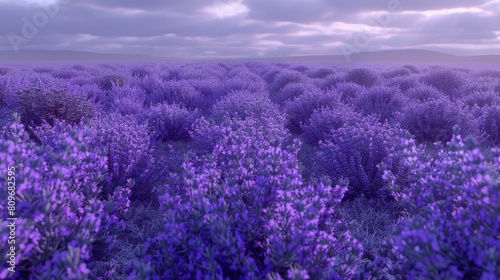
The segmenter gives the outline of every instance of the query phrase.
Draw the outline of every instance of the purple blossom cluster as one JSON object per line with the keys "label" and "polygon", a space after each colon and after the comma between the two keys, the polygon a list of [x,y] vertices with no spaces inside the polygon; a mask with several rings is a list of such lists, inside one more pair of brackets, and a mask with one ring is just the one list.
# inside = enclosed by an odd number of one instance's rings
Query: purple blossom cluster
{"label": "purple blossom cluster", "polygon": [[404,95],[397,88],[393,88],[381,86],[374,86],[367,90],[362,94],[358,95],[354,101],[356,109],[365,115],[377,115],[382,123],[383,122],[392,119],[397,112],[401,111],[403,106],[406,102]]}
{"label": "purple blossom cluster", "polygon": [[15,273],[7,268],[9,227],[0,227],[0,278],[26,279],[500,279],[500,183],[500,75],[498,70],[405,65],[368,67],[319,64],[236,62],[181,62],[126,65],[16,65],[0,67],[0,222],[7,223],[7,168],[16,166],[16,250]]}
{"label": "purple blossom cluster", "polygon": [[500,182],[489,174],[489,165],[498,170],[498,149],[493,150],[493,154],[487,159],[472,137],[464,139],[455,134],[445,148],[440,150],[437,157],[425,157],[421,155],[421,149],[408,134],[398,150],[405,157],[404,164],[408,169],[408,176],[403,184],[397,180],[393,174],[387,172],[383,175],[389,182],[399,203],[404,206],[404,217],[394,230],[395,238],[388,242],[384,254],[388,267],[396,274],[404,274],[411,279],[441,278],[446,279],[497,279],[500,274],[499,264],[500,256],[500,243],[499,239],[500,225],[499,212]]}
{"label": "purple blossom cluster", "polygon": [[344,178],[348,179],[349,183],[349,190],[346,196],[352,198],[362,195],[370,197],[383,196],[384,186],[382,178],[382,169],[379,165],[384,164],[386,169],[397,171],[398,157],[394,156],[394,147],[399,143],[398,130],[386,124],[379,124],[375,118],[361,119],[359,123],[345,125],[336,130],[331,130],[331,134],[327,136],[326,140],[319,143],[319,148],[316,156],[319,173],[328,175],[335,179]]}
{"label": "purple blossom cluster", "polygon": [[292,274],[300,267],[302,275],[313,278],[322,277],[326,272],[333,276],[336,272],[340,277],[349,277],[351,271],[342,269],[342,262],[355,265],[355,258],[344,256],[338,252],[350,248],[351,252],[361,254],[362,248],[347,235],[338,238],[333,235],[335,220],[331,218],[346,189],[345,185],[331,186],[331,181],[321,181],[314,185],[304,185],[299,170],[299,163],[296,156],[299,142],[284,147],[285,138],[266,133],[268,128],[248,125],[244,130],[222,126],[222,137],[208,160],[195,160],[184,164],[184,171],[180,185],[167,185],[163,187],[160,199],[165,230],[147,241],[147,254],[144,260],[152,263],[156,269],[154,279],[172,278],[183,279],[194,279],[205,275],[220,279],[254,278],[259,279],[272,273],[282,277]]}
{"label": "purple blossom cluster", "polygon": [[[16,195],[19,202],[16,206],[16,242],[18,248],[15,274],[3,267],[0,273],[2,278],[11,277],[33,279],[34,276],[46,278],[85,279],[89,273],[93,245],[99,233],[112,228],[111,221],[119,218],[113,213],[115,206],[126,209],[128,201],[120,200],[110,202],[99,200],[99,182],[104,178],[106,169],[106,157],[98,150],[92,150],[85,142],[90,142],[91,130],[86,127],[78,129],[64,123],[56,122],[52,136],[47,144],[39,146],[31,142],[18,116],[16,115],[0,146],[1,172],[2,177],[6,177],[5,171],[10,166],[17,166],[16,183]],[[2,226],[1,240],[1,251],[6,252],[8,231]],[[7,220],[6,204],[2,204],[0,208],[3,222]],[[5,200],[7,196],[7,189],[2,186],[1,197]],[[1,254],[2,263],[6,263],[6,254]]]}

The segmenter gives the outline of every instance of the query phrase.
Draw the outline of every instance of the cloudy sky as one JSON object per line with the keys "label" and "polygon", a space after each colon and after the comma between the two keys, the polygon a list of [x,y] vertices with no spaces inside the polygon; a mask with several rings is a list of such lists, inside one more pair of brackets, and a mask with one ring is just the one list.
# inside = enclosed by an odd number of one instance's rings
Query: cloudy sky
{"label": "cloudy sky", "polygon": [[144,54],[168,57],[198,58],[211,57],[245,57],[342,54],[353,52],[413,48],[432,50],[461,55],[488,54],[500,54],[500,0],[270,0],[80,0],[0,0],[0,50],[42,49]]}

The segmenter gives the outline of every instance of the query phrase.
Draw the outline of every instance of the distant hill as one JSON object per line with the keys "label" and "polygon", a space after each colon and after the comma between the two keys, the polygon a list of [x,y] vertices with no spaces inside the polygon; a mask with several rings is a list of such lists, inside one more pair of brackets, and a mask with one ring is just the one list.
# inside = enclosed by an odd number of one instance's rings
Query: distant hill
{"label": "distant hill", "polygon": [[170,61],[180,61],[184,60],[195,61],[237,61],[246,60],[303,62],[330,63],[400,63],[445,64],[496,64],[500,65],[500,55],[457,56],[433,51],[412,49],[405,50],[390,50],[382,51],[353,53],[348,56],[340,55],[325,55],[303,56],[277,57],[244,57],[236,59],[218,58],[196,59],[187,59],[167,57],[160,57],[145,55],[126,54],[114,53],[99,53],[79,51],[61,51],[39,50],[22,50],[17,54],[12,51],[0,51],[0,63],[24,63],[71,62],[139,62]]}
{"label": "distant hill", "polygon": [[407,50],[393,50],[370,52],[366,52],[354,53],[347,56],[341,55],[298,56],[290,57],[263,58],[259,60],[265,60],[313,62],[344,63],[421,63],[430,64],[439,63],[452,64],[456,63],[461,64],[472,64],[476,63],[481,64],[487,63],[496,64],[500,64],[500,55],[461,56],[457,56],[433,51],[411,49]]}
{"label": "distant hill", "polygon": [[0,51],[0,63],[31,62],[106,62],[148,61],[168,60],[168,58],[162,58],[153,56],[129,54],[111,53],[100,53],[77,51],[62,51],[40,50],[20,50],[17,54],[13,51]]}

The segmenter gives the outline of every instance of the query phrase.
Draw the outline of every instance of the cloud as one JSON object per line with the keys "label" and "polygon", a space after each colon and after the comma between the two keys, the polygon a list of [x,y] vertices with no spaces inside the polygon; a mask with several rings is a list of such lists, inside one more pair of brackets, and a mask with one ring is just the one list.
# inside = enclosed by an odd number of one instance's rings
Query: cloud
{"label": "cloud", "polygon": [[201,11],[211,17],[221,19],[233,17],[247,14],[249,11],[248,7],[241,3],[241,1],[222,1],[220,2],[216,2],[212,4],[201,9]]}
{"label": "cloud", "polygon": [[0,3],[13,3],[19,5],[30,5],[47,6],[54,5],[59,3],[59,0],[0,0]]}
{"label": "cloud", "polygon": [[[78,1],[60,0],[58,13],[37,29],[36,35],[20,43],[20,48],[65,49],[107,52],[141,53],[163,56],[200,57],[221,56],[272,56],[320,54],[342,54],[341,46],[350,45],[360,51],[396,48],[428,48],[446,50],[447,46],[452,53],[463,47],[462,53],[498,52],[491,46],[500,45],[500,2],[492,0],[462,1],[450,0],[379,0],[375,1],[355,0],[346,1],[314,0],[305,1],[295,0],[211,0],[170,1],[156,0],[142,1],[120,0],[94,0]],[[33,24],[35,15],[40,16],[44,9],[38,4],[56,0],[0,0],[0,49],[11,49],[8,33],[21,36],[27,22]],[[360,48],[360,36],[370,40]]]}

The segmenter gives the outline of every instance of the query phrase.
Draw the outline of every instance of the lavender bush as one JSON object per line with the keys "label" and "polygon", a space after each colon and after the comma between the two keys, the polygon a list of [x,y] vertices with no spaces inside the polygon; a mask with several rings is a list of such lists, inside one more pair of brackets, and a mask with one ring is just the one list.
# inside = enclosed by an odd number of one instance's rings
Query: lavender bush
{"label": "lavender bush", "polygon": [[[103,194],[106,196],[113,193],[116,187],[124,186],[129,179],[143,179],[149,176],[152,168],[155,161],[149,135],[148,125],[140,123],[132,116],[123,116],[116,113],[112,113],[107,115],[102,115],[97,118],[94,123],[94,136],[90,142],[93,145],[104,148],[107,158],[107,163],[108,171],[105,179],[101,184],[103,188]],[[134,192],[140,192],[144,194],[152,190],[152,186],[137,184],[134,189]],[[145,190],[140,189],[145,188]]]}
{"label": "lavender bush", "polygon": [[318,68],[320,69],[315,69],[309,72],[308,75],[311,78],[315,78],[322,79],[330,75],[332,75],[336,74],[336,73],[335,69],[331,68]]}
{"label": "lavender bush", "polygon": [[199,92],[192,86],[187,82],[183,80],[179,81],[171,81],[162,83],[158,85],[158,88],[153,90],[150,94],[146,95],[144,106],[149,107],[164,103],[175,104],[182,104],[188,108],[192,109],[196,109],[203,106],[203,100]]}
{"label": "lavender bush", "polygon": [[290,83],[285,86],[278,92],[275,94],[270,94],[270,97],[272,101],[281,106],[285,104],[284,103],[288,101],[292,101],[299,96],[307,92],[315,91],[320,90],[316,87],[308,83]]}
{"label": "lavender bush", "polygon": [[404,110],[397,117],[402,127],[410,131],[418,143],[431,143],[438,142],[445,143],[451,139],[454,126],[460,126],[464,134],[470,133],[473,128],[467,115],[457,104],[453,103],[446,99],[440,99],[421,103],[412,103],[406,106]]}
{"label": "lavender bush", "polygon": [[414,74],[416,74],[420,73],[420,72],[419,68],[413,65],[405,65],[401,68],[405,68],[409,70]]}
{"label": "lavender bush", "polygon": [[398,87],[402,93],[406,94],[407,92],[413,88],[421,86],[421,84],[418,80],[418,77],[415,75],[411,75],[409,76],[398,76],[391,79],[386,80],[385,83],[387,86],[394,87]]}
{"label": "lavender bush", "polygon": [[361,93],[366,91],[366,88],[362,86],[355,83],[347,82],[343,82],[345,83],[340,83],[336,85],[336,89],[341,95],[341,101],[345,103],[350,104],[352,101],[354,99],[361,94]]}
{"label": "lavender bush", "polygon": [[361,115],[355,112],[351,108],[344,106],[340,106],[333,108],[323,107],[314,111],[307,122],[302,124],[303,136],[306,141],[307,142],[312,145],[318,145],[318,142],[327,140],[332,133],[332,129],[334,131],[346,125],[353,125],[362,121]]}
{"label": "lavender bush", "polygon": [[490,91],[477,91],[471,93],[460,100],[466,106],[470,109],[474,107],[482,107],[489,106],[500,105],[500,97],[497,93]]}
{"label": "lavender bush", "polygon": [[400,111],[405,103],[405,98],[397,88],[390,88],[382,86],[374,86],[365,92],[357,96],[353,102],[357,110],[366,115],[375,115],[379,117],[380,121],[384,122],[393,118],[396,113]]}
{"label": "lavender bush", "polygon": [[127,80],[125,76],[116,74],[111,74],[113,75],[107,75],[100,77],[95,80],[95,82],[99,87],[101,89],[106,91],[110,90],[114,87],[123,87],[127,81]]}
{"label": "lavender bush", "polygon": [[[1,268],[2,279],[11,276],[32,279],[35,274],[43,278],[85,279],[89,272],[87,264],[91,262],[93,243],[104,224],[110,225],[108,221],[113,220],[113,216],[104,209],[105,202],[98,200],[99,191],[97,186],[104,177],[106,170],[106,157],[99,151],[94,152],[87,145],[90,135],[89,129],[78,130],[64,127],[63,123],[56,122],[55,129],[68,131],[54,137],[49,146],[39,147],[30,142],[17,115],[0,147],[1,168],[0,175],[7,179],[5,172],[8,166],[15,166],[17,171],[16,180],[16,195],[19,200],[16,211],[17,215],[17,242],[19,250],[17,255],[16,272],[12,275],[7,269]],[[2,228],[2,252],[6,251],[8,228]],[[6,220],[7,210],[2,204],[2,220]],[[8,189],[2,188],[1,198],[6,199]],[[4,254],[1,261],[5,263]]]}
{"label": "lavender bush", "polygon": [[379,75],[373,70],[366,68],[357,68],[348,72],[347,76],[345,78],[347,82],[352,82],[369,88],[379,83],[380,79]]}
{"label": "lavender bush", "polygon": [[382,77],[383,77],[386,79],[390,79],[396,77],[408,76],[412,74],[412,71],[407,68],[399,68],[401,69],[397,69],[382,73]]}
{"label": "lavender bush", "polygon": [[[219,278],[260,278],[269,275],[281,275],[292,274],[300,267],[301,273],[310,277],[319,277],[327,273],[346,277],[352,272],[344,267],[349,264],[355,265],[356,258],[343,256],[339,251],[343,246],[349,246],[361,253],[359,245],[346,234],[343,245],[332,234],[333,222],[327,218],[328,209],[340,201],[345,187],[338,186],[332,189],[329,182],[321,182],[316,187],[303,185],[298,172],[298,161],[294,155],[298,146],[283,148],[283,140],[261,132],[257,127],[241,134],[228,127],[223,132],[223,140],[215,147],[212,161],[197,164],[186,163],[182,186],[165,186],[161,200],[165,230],[147,242],[148,254],[144,260],[153,263],[156,269],[153,279],[168,278],[194,278],[204,275]],[[335,254],[346,263],[334,262]],[[310,259],[311,251],[315,257]]]}
{"label": "lavender bush", "polygon": [[482,110],[481,114],[482,114],[479,118],[479,131],[480,137],[486,145],[491,146],[496,146],[496,147],[500,146],[500,104],[495,106],[487,107]]}
{"label": "lavender bush", "polygon": [[235,91],[223,98],[212,107],[212,117],[219,123],[228,118],[236,118],[244,120],[247,118],[263,118],[267,116],[275,116],[279,114],[279,112],[277,108],[265,94],[261,93],[255,93],[247,91]]}
{"label": "lavender bush", "polygon": [[322,79],[314,79],[312,80],[313,84],[323,90],[330,90],[335,87],[340,83],[346,82],[344,79],[343,75],[339,74],[331,74],[333,75],[329,75]]}
{"label": "lavender bush", "polygon": [[442,98],[444,97],[442,93],[433,87],[426,85],[419,84],[421,85],[411,88],[406,91],[405,96],[413,100],[421,102],[425,102],[433,100],[437,100]]}
{"label": "lavender bush", "polygon": [[73,124],[77,124],[85,118],[89,118],[93,116],[94,112],[93,107],[85,100],[84,96],[67,92],[66,90],[41,86],[36,86],[18,93],[20,106],[21,121],[31,135],[33,129],[45,122],[53,125],[55,120],[64,120]]}
{"label": "lavender bush", "polygon": [[461,97],[461,89],[464,84],[463,74],[460,73],[451,69],[438,69],[430,72],[422,76],[421,81],[437,89],[449,97],[453,100],[457,98]]}
{"label": "lavender bush", "polygon": [[144,117],[147,121],[155,136],[157,136],[155,140],[160,140],[164,142],[169,140],[173,141],[188,140],[190,139],[189,131],[191,130],[193,124],[199,115],[199,110],[189,110],[181,105],[163,103],[150,108],[147,112],[144,113]]}
{"label": "lavender bush", "polygon": [[500,94],[500,83],[498,84],[494,87],[494,91],[498,94]]}
{"label": "lavender bush", "polygon": [[273,82],[269,84],[269,89],[270,93],[275,93],[279,92],[282,88],[288,84],[293,83],[300,83],[305,81],[306,80],[302,73],[288,70],[283,70],[285,71],[280,71],[273,80]]}
{"label": "lavender bush", "polygon": [[[398,201],[403,205],[408,218],[401,221],[395,229],[396,238],[388,243],[385,252],[388,267],[394,275],[404,275],[412,279],[435,278],[458,279],[497,279],[500,275],[499,262],[500,258],[498,236],[500,225],[499,217],[500,209],[497,202],[500,196],[500,184],[489,176],[487,163],[484,156],[471,138],[465,139],[455,135],[448,144],[446,148],[441,150],[436,159],[418,157],[418,150],[411,138],[407,138],[399,150],[407,159],[403,162],[410,170],[410,184],[402,185],[395,184],[394,176],[387,172],[385,178],[391,182]],[[492,164],[498,164],[498,159]]]}
{"label": "lavender bush", "polygon": [[328,107],[332,108],[340,105],[340,98],[339,94],[335,91],[324,92],[320,90],[316,90],[314,91],[306,92],[292,101],[287,101],[284,106],[287,117],[287,126],[291,132],[296,133],[302,133],[302,124],[306,122],[314,111],[322,107]]}
{"label": "lavender bush", "polygon": [[392,128],[386,124],[378,124],[376,120],[372,118],[352,125],[346,125],[336,130],[332,131],[330,136],[324,142],[320,142],[317,157],[318,172],[330,176],[334,179],[338,179],[345,176],[349,181],[349,190],[345,198],[350,199],[363,195],[371,197],[381,197],[386,195],[382,178],[382,170],[379,165],[384,164],[387,169],[397,172],[397,157],[393,156],[394,147],[399,141],[397,129]]}

